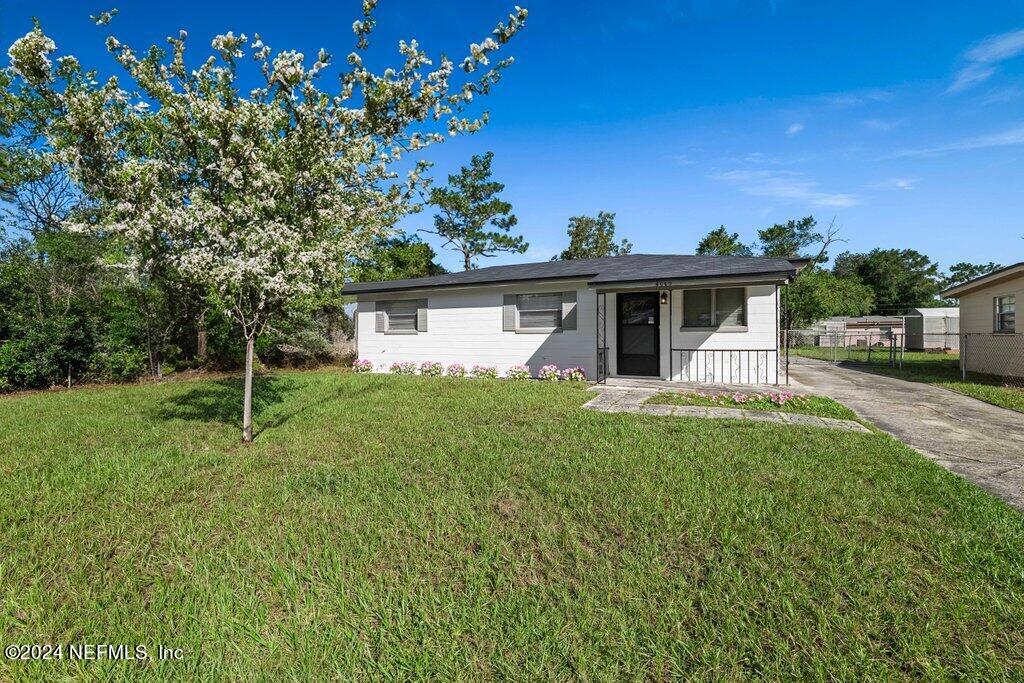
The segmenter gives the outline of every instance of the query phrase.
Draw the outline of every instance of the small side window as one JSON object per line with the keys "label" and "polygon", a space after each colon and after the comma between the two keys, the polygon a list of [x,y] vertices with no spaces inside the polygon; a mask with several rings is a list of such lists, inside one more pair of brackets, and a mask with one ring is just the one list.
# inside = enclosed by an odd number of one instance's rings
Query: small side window
{"label": "small side window", "polygon": [[377,302],[378,332],[398,334],[413,334],[426,331],[426,300],[396,300]]}
{"label": "small side window", "polygon": [[995,298],[995,332],[1015,332],[1015,296],[1003,296]]}

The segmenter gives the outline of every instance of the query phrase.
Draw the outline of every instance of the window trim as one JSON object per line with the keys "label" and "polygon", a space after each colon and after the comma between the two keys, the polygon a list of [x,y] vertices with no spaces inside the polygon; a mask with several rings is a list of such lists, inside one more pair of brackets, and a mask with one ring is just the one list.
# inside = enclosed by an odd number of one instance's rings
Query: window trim
{"label": "window trim", "polygon": [[[680,295],[681,316],[680,331],[686,332],[693,331],[744,332],[749,331],[748,318],[749,309],[748,302],[749,298],[747,286],[732,287],[702,287],[688,288],[692,290],[711,290],[711,313],[713,325],[709,326],[686,326],[685,309],[685,293],[687,289],[679,290],[684,293]],[[742,311],[743,325],[720,325],[717,321],[718,314],[717,305],[717,291],[721,289],[739,289],[743,291],[742,302]]]}
{"label": "window trim", "polygon": [[[558,292],[531,292],[519,293],[515,295],[515,334],[545,334],[560,333],[564,330],[562,324],[564,312],[564,294],[559,290]],[[553,327],[549,326],[545,327],[523,327],[520,322],[520,297],[527,296],[546,296],[552,296],[556,295],[560,298],[560,303],[557,309],[531,309],[546,312],[553,311],[558,314],[559,325]]]}
{"label": "window trim", "polygon": [[[1015,294],[1006,294],[993,297],[993,311],[994,315],[993,324],[993,332],[999,334],[1016,334],[1016,315]],[[1006,314],[1001,311],[1001,301],[1013,299],[1012,303],[1008,302],[1012,307],[1012,312],[1014,319],[1013,327],[1005,328],[1001,326],[1001,316]]]}

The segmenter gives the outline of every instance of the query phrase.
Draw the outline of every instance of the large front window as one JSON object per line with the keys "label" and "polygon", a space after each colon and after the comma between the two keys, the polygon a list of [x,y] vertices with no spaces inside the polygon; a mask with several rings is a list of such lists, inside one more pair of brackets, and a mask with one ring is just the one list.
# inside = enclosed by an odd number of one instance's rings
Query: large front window
{"label": "large front window", "polygon": [[746,295],[745,288],[692,289],[683,290],[683,328],[738,328],[746,325]]}
{"label": "large front window", "polygon": [[995,331],[1000,332],[1015,332],[1015,296],[1003,296],[995,298]]}

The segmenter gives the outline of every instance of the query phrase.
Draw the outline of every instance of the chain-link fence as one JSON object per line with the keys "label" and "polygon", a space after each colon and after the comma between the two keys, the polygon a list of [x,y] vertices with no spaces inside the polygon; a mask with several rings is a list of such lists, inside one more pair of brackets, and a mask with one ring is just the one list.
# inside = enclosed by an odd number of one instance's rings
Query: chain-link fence
{"label": "chain-link fence", "polygon": [[881,329],[827,331],[818,329],[784,331],[782,342],[785,366],[825,362],[841,364],[884,366],[896,369],[899,375],[912,379],[954,380],[958,379],[1024,390],[1024,334],[935,332],[918,335]]}
{"label": "chain-link fence", "polygon": [[900,332],[878,329],[852,330],[808,330],[788,330],[784,332],[783,344],[789,363],[814,362],[880,364],[894,366],[899,366],[904,352],[904,335]]}
{"label": "chain-link fence", "polygon": [[961,377],[968,380],[975,376],[990,378],[998,378],[1004,385],[1024,390],[1024,334],[992,333],[962,333],[960,337]]}

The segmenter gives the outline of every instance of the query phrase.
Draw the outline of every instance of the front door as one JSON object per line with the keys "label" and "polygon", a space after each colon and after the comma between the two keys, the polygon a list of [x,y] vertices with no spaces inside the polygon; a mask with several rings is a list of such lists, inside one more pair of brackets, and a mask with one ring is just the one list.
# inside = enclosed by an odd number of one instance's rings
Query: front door
{"label": "front door", "polygon": [[649,376],[659,376],[659,301],[657,292],[617,293],[617,374],[622,375]]}

